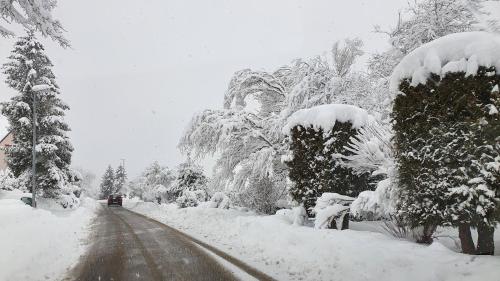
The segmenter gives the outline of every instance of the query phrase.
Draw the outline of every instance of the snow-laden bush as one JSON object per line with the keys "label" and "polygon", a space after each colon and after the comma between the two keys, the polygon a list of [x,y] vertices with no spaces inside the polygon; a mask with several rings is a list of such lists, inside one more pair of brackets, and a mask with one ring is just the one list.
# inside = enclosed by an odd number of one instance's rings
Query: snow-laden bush
{"label": "snow-laden bush", "polygon": [[303,208],[305,207],[301,205],[296,207],[295,206],[292,210],[293,214],[293,225],[300,226],[304,225],[307,219],[307,213],[305,208]]}
{"label": "snow-laden bush", "polygon": [[151,186],[147,186],[144,190],[143,194],[142,195],[142,199],[145,201],[151,202],[155,202],[159,204],[165,202],[169,202],[168,200],[169,198],[168,193],[168,188],[161,184],[156,184],[158,185]]}
{"label": "snow-laden bush", "polygon": [[283,209],[277,210],[275,215],[284,217],[288,223],[292,224],[296,226],[303,226],[305,223],[307,219],[307,213],[305,209],[302,205],[294,207],[291,209]]}
{"label": "snow-laden bush", "polygon": [[313,212],[315,215],[315,227],[320,229],[325,228],[336,229],[340,230],[348,228],[349,214],[349,205],[353,202],[354,198],[348,196],[342,195],[335,193],[323,193],[322,196],[317,199]]}
{"label": "snow-laden bush", "polygon": [[391,141],[393,134],[389,125],[377,121],[373,121],[360,128],[357,134],[351,138],[345,148],[351,154],[343,156],[344,161],[344,165],[350,168],[357,173],[362,174],[369,173],[373,176],[383,175],[387,177],[394,168],[394,149]]}
{"label": "snow-laden bush", "polygon": [[388,124],[377,122],[373,122],[360,129],[357,135],[351,138],[349,143],[346,147],[352,154],[344,157],[344,164],[352,169],[357,173],[370,173],[373,181],[378,181],[374,191],[364,191],[360,193],[356,199],[351,205],[351,216],[359,220],[371,220],[388,219],[395,210],[395,188],[396,180],[394,154],[394,148],[391,141],[393,135]]}
{"label": "snow-laden bush", "polygon": [[377,184],[377,188],[373,191],[365,191],[360,193],[350,206],[350,212],[352,217],[358,220],[371,220],[389,219],[391,215],[395,213],[394,187],[390,178],[381,181]]}
{"label": "snow-laden bush", "polygon": [[17,180],[9,169],[4,169],[6,170],[0,171],[0,189],[3,190],[8,190],[10,191],[16,189],[20,189],[20,185],[18,180]]}
{"label": "snow-laden bush", "polygon": [[342,230],[348,228],[349,207],[338,204],[335,204],[316,211],[315,222],[314,226],[318,229],[335,229]]}
{"label": "snow-laden bush", "polygon": [[215,193],[214,193],[210,201],[210,204],[207,205],[207,207],[212,208],[228,209],[230,206],[230,200],[228,196],[225,193],[221,192],[217,192]]}
{"label": "snow-laden bush", "polygon": [[193,207],[194,207],[198,206],[201,202],[205,202],[207,199],[207,195],[206,191],[202,190],[193,190],[195,191],[185,190],[181,196],[177,198],[176,202],[180,208]]}
{"label": "snow-laden bush", "polygon": [[171,189],[172,188],[181,195],[176,200],[176,202],[180,208],[190,207],[194,207],[198,206],[200,202],[205,202],[208,196],[207,189],[208,178],[205,175],[201,166],[195,164],[188,156],[188,160],[184,163],[180,164],[177,169],[177,178],[173,181]]}

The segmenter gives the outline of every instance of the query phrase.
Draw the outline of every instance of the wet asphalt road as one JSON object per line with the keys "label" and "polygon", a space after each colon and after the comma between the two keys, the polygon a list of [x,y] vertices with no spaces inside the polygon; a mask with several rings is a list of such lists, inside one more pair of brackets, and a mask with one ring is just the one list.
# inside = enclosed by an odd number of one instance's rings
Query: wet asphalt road
{"label": "wet asphalt road", "polygon": [[111,207],[103,206],[99,212],[93,227],[93,232],[88,253],[82,257],[79,263],[74,269],[66,280],[173,280],[238,280],[234,276],[192,241],[175,230],[167,226],[132,212],[120,207]]}

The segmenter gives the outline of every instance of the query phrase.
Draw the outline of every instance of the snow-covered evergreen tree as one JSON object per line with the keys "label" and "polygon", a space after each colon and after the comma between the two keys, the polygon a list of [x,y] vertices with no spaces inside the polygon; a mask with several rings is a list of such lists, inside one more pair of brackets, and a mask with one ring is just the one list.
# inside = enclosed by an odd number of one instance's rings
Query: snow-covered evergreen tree
{"label": "snow-covered evergreen tree", "polygon": [[65,112],[69,107],[60,98],[60,91],[52,71],[53,64],[44,52],[44,47],[36,39],[32,31],[17,41],[7,63],[4,64],[3,68],[8,86],[19,92],[10,101],[2,103],[2,114],[7,117],[13,136],[13,145],[6,149],[8,166],[15,176],[27,178],[31,178],[33,105],[34,97],[37,101],[36,116],[37,143],[36,147],[37,157],[37,182],[45,197],[57,197],[59,192],[71,179],[70,165],[73,148],[66,134],[70,129],[64,120]]}
{"label": "snow-covered evergreen tree", "polygon": [[116,170],[115,173],[115,183],[114,188],[116,193],[122,193],[126,190],[124,190],[127,180],[127,174],[125,168],[123,164],[120,164]]}
{"label": "snow-covered evergreen tree", "polygon": [[472,253],[476,252],[471,243],[470,226],[477,227],[479,235],[477,252],[481,254],[493,254],[493,231],[498,219],[495,214],[500,202],[499,168],[498,161],[500,154],[499,145],[500,119],[498,113],[500,76],[497,69],[499,60],[500,37],[484,32],[469,32],[449,35],[424,45],[405,57],[395,70],[392,79],[392,86],[404,94],[395,96],[393,115],[396,155],[399,180],[399,214],[412,227],[423,226],[431,229],[438,225],[454,225],[459,227],[463,252]]}
{"label": "snow-covered evergreen tree", "polygon": [[283,159],[289,169],[289,177],[292,182],[289,192],[294,200],[304,205],[308,211],[316,204],[316,200],[325,192],[336,193],[349,196],[357,196],[360,192],[371,189],[369,182],[370,172],[355,171],[343,163],[343,158],[353,153],[346,148],[349,142],[358,132],[361,128],[374,121],[373,117],[368,115],[366,111],[354,106],[341,104],[331,104],[318,106],[298,111],[289,118],[287,124],[283,130],[288,136],[290,153]]}
{"label": "snow-covered evergreen tree", "polygon": [[109,195],[110,195],[114,194],[115,186],[114,188],[115,182],[115,174],[113,168],[109,165],[104,174],[101,181],[100,188],[100,199],[107,199]]}
{"label": "snow-covered evergreen tree", "polygon": [[[59,21],[52,17],[52,11],[57,5],[57,0],[39,0],[35,1],[17,0],[0,0],[0,17],[2,21],[8,24],[15,23],[22,25],[25,29],[33,29],[39,31],[44,36],[48,36],[59,43],[64,47],[69,46],[69,42],[63,35],[64,29]],[[14,36],[15,34],[9,29],[4,26],[0,25],[0,36]]]}

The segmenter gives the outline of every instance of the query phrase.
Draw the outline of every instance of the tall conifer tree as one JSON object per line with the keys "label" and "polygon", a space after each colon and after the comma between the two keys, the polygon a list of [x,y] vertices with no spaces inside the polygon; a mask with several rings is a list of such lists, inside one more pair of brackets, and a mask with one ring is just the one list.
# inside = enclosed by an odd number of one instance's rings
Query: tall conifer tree
{"label": "tall conifer tree", "polygon": [[20,38],[15,44],[7,63],[3,65],[7,85],[19,93],[11,98],[11,100],[2,104],[2,114],[7,117],[11,130],[14,135],[13,145],[6,150],[8,166],[15,176],[31,180],[32,156],[32,140],[33,104],[36,97],[36,121],[37,143],[36,147],[37,157],[37,181],[43,197],[57,198],[61,189],[71,181],[71,173],[69,168],[73,149],[67,134],[70,129],[64,120],[65,112],[69,107],[60,98],[60,90],[55,80],[55,76],[52,70],[53,65],[46,54],[43,46],[35,37],[33,32],[29,31],[27,35]]}

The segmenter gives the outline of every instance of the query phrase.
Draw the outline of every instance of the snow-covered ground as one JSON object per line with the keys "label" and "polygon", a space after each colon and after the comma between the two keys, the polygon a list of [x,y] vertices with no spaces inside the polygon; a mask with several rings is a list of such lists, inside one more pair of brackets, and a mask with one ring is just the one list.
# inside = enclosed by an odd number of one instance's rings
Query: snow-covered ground
{"label": "snow-covered ground", "polygon": [[[177,228],[238,258],[280,280],[368,280],[401,281],[438,280],[497,281],[500,274],[500,256],[469,256],[458,253],[437,242],[429,246],[396,239],[391,236],[380,233],[380,226],[372,223],[351,223],[352,230],[320,230],[309,227],[292,225],[292,219],[283,215],[259,216],[253,213],[236,210],[226,210],[210,208],[195,208],[177,209],[175,205],[162,205],[133,201],[125,201],[125,207]],[[455,245],[443,237],[444,244]],[[496,243],[500,246],[500,238],[497,234]]]}
{"label": "snow-covered ground", "polygon": [[63,210],[54,208],[52,204],[40,204],[40,208],[34,209],[18,200],[23,194],[19,191],[0,191],[0,280],[12,281],[35,280],[60,280],[72,265],[74,265],[85,250],[84,242],[89,232],[88,226],[95,215],[95,211],[97,207],[96,202],[90,199],[83,199],[80,207],[74,210]]}

